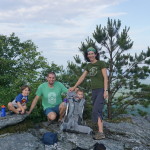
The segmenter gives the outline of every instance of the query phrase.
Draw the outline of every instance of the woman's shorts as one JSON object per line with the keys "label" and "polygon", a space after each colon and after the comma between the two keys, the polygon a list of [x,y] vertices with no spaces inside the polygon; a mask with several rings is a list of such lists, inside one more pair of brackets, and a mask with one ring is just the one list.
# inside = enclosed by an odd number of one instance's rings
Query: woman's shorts
{"label": "woman's shorts", "polygon": [[104,89],[103,88],[99,88],[97,89],[93,89],[92,92],[92,102],[93,106],[92,113],[92,120],[93,122],[97,122],[98,121],[98,117],[102,120],[103,120],[103,116],[102,112],[104,105],[104,100],[105,102],[104,98],[103,94],[104,96]]}

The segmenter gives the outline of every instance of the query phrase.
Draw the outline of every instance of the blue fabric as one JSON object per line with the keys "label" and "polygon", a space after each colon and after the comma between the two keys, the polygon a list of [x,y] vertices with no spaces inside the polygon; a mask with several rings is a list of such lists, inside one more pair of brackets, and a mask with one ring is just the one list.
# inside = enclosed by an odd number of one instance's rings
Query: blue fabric
{"label": "blue fabric", "polygon": [[45,110],[44,112],[46,116],[51,112],[54,112],[59,115],[59,105],[56,106],[51,108],[50,107],[46,109]]}
{"label": "blue fabric", "polygon": [[42,140],[43,143],[47,145],[52,145],[58,142],[58,140],[57,133],[47,132],[45,133],[44,134]]}
{"label": "blue fabric", "polygon": [[15,99],[16,102],[21,102],[19,103],[23,104],[28,102],[28,96],[24,96],[20,93],[19,95],[18,93],[18,97],[17,95]]}

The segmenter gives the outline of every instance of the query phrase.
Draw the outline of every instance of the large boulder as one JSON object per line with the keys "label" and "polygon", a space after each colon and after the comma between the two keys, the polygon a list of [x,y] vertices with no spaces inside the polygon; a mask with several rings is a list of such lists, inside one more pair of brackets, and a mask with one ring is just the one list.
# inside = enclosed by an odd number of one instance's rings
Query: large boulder
{"label": "large boulder", "polygon": [[23,121],[28,115],[27,114],[21,115],[14,114],[12,115],[7,115],[4,117],[0,117],[0,129],[4,128],[4,127],[16,124]]}
{"label": "large boulder", "polygon": [[144,117],[127,115],[120,115],[120,119],[117,119],[122,121],[114,123],[110,122],[104,122],[104,124],[107,134],[108,138],[114,140],[114,141],[118,141],[120,144],[118,145],[121,145],[122,144],[124,149],[133,149],[142,150],[146,150],[150,149],[150,142],[149,144],[150,138],[150,122],[146,119]]}
{"label": "large boulder", "polygon": [[[84,134],[80,134],[65,132],[60,131],[58,123],[54,123],[50,125],[49,126],[46,122],[38,124],[33,128],[29,129],[26,133],[7,135],[1,135],[0,140],[0,144],[2,149],[7,149],[16,150],[20,149],[27,150],[25,149],[32,150],[57,150],[72,150],[73,148],[80,147],[87,150],[93,150],[94,144],[98,142],[99,143],[104,144],[107,150],[149,150],[150,148],[150,123],[148,117],[137,117],[129,115],[121,115],[116,122],[109,122],[104,121],[104,130],[106,135],[106,139],[100,140],[93,140],[92,135]],[[53,145],[44,145],[40,140],[45,132],[53,132],[58,133],[58,138],[59,140],[57,144]],[[5,144],[3,146],[3,144],[5,140]],[[21,139],[25,139],[24,141]],[[17,147],[17,149],[14,148]],[[22,145],[23,142],[23,147]]]}
{"label": "large boulder", "polygon": [[36,137],[29,133],[22,133],[20,134],[12,134],[5,136],[7,135],[0,136],[0,150],[44,150],[44,146],[37,137]]}

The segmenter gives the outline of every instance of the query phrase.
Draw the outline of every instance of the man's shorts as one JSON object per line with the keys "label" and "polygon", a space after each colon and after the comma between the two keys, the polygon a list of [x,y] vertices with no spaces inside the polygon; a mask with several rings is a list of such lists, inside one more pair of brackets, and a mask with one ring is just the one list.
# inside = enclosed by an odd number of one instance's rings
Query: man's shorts
{"label": "man's shorts", "polygon": [[52,108],[49,107],[44,110],[45,115],[47,116],[50,112],[55,112],[58,116],[59,114],[59,105],[54,106],[56,107],[50,107]]}

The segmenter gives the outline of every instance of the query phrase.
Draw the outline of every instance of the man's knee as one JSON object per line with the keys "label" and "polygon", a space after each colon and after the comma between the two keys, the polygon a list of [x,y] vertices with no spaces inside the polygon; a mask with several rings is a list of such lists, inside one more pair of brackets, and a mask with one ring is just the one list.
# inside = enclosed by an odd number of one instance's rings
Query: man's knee
{"label": "man's knee", "polygon": [[53,120],[55,120],[57,116],[58,115],[54,112],[51,112],[47,115],[48,119]]}
{"label": "man's knee", "polygon": [[13,106],[11,102],[9,102],[8,105],[8,109],[12,108]]}

